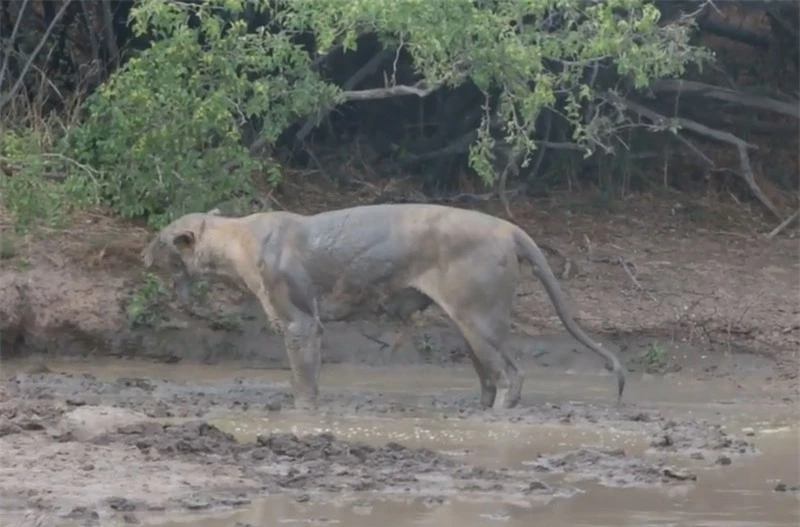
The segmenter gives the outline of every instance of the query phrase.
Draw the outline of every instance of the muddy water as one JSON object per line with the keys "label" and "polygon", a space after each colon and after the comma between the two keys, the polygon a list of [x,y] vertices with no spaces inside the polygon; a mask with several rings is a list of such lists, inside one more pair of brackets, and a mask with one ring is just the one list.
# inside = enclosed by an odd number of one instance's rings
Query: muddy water
{"label": "muddy water", "polygon": [[[316,495],[308,502],[277,496],[258,500],[244,511],[211,515],[145,519],[146,523],[166,527],[188,526],[221,527],[238,523],[256,525],[343,525],[355,527],[373,527],[377,521],[394,526],[475,526],[498,525],[526,527],[532,524],[562,526],[673,525],[705,527],[725,526],[796,527],[800,521],[800,498],[790,493],[780,493],[773,490],[777,481],[797,481],[800,462],[797,439],[798,427],[777,429],[763,429],[756,444],[765,454],[724,469],[714,468],[699,471],[697,484],[668,489],[652,488],[613,489],[589,482],[575,485],[581,491],[573,497],[516,502],[498,496],[468,495],[400,499],[377,495]],[[559,433],[553,430],[540,433],[525,447],[512,447],[510,436],[497,442],[496,464],[523,464],[534,457],[541,446],[557,450],[585,442],[580,438],[564,430]],[[488,460],[489,449],[482,445],[474,449],[482,452],[477,459]],[[472,449],[476,444],[466,440],[458,443]],[[461,429],[452,432],[453,436],[460,436]],[[491,434],[484,430],[484,438]]]}
{"label": "muddy water", "polygon": [[[541,476],[546,483],[576,490],[562,494],[508,498],[492,492],[397,497],[376,492],[298,495],[275,495],[253,500],[251,504],[234,512],[176,514],[142,513],[137,516],[142,523],[167,527],[251,525],[339,525],[373,527],[377,521],[391,526],[479,526],[490,525],[527,526],[532,524],[577,525],[797,526],[800,521],[800,493],[773,491],[777,482],[800,483],[797,407],[771,395],[771,382],[734,376],[699,379],[689,367],[680,373],[660,377],[631,375],[625,399],[664,415],[712,421],[738,433],[745,427],[754,428],[753,441],[762,454],[735,459],[730,466],[695,465],[687,458],[675,457],[674,466],[690,466],[699,477],[695,483],[635,488],[612,488],[574,477],[549,474]],[[590,445],[624,449],[629,456],[649,457],[649,437],[634,424],[616,421],[580,422],[561,423],[557,418],[534,422],[480,415],[458,420],[425,402],[427,396],[475,397],[478,386],[469,366],[372,368],[352,365],[326,365],[322,378],[322,391],[344,400],[349,393],[368,401],[379,396],[404,401],[402,411],[368,412],[363,415],[341,407],[328,407],[311,416],[289,410],[273,411],[233,411],[225,405],[210,409],[204,419],[248,442],[260,434],[291,432],[298,434],[332,432],[337,438],[380,445],[393,441],[412,447],[426,447],[484,467],[528,467],[539,453],[556,453]],[[157,365],[125,361],[47,363],[50,370],[80,374],[91,373],[99,379],[140,378],[170,379],[176,384],[155,388],[150,397],[159,397],[166,388],[179,395],[188,388],[209,398],[230,394],[231,386],[267,385],[288,390],[288,371],[213,366]],[[613,381],[591,364],[559,372],[528,366],[524,400],[526,406],[563,405],[608,407],[613,401]],[[3,375],[30,369],[31,364],[3,364]]]}
{"label": "muddy water", "polygon": [[[632,378],[629,384],[628,397],[677,416],[714,417],[731,431],[749,427],[758,431],[753,441],[763,454],[735,461],[732,466],[699,468],[697,483],[665,488],[609,488],[590,481],[566,482],[578,489],[577,495],[521,501],[503,500],[501,496],[461,495],[403,499],[372,494],[316,495],[304,503],[293,497],[274,496],[258,500],[241,512],[198,516],[142,519],[164,527],[188,525],[219,527],[235,524],[270,525],[337,524],[355,527],[374,527],[376,520],[392,526],[482,526],[489,525],[528,526],[533,524],[610,526],[623,525],[746,526],[796,526],[800,521],[800,500],[797,493],[774,492],[776,482],[800,482],[800,433],[794,406],[765,402],[768,387],[761,383],[749,386],[729,379],[699,380],[686,374],[662,377]],[[217,415],[210,422],[248,442],[263,433],[290,432],[297,434],[331,432],[340,438],[380,445],[392,440],[413,447],[428,447],[487,467],[523,467],[541,452],[560,452],[589,445],[622,448],[630,455],[647,456],[647,440],[634,431],[605,426],[577,426],[555,423],[531,424],[444,419],[428,407],[404,416],[358,416],[333,412],[312,417],[285,411],[262,416],[229,414]],[[470,367],[383,369],[352,366],[328,366],[322,379],[323,390],[358,391],[409,394],[475,391],[475,384]],[[582,372],[547,374],[530,369],[525,391],[540,403],[569,400],[602,403],[610,400],[606,377]],[[196,370],[187,373],[178,368],[170,376],[187,375],[197,381],[221,375],[286,382],[285,372]],[[675,459],[675,465],[688,465],[687,459]],[[565,482],[555,475],[550,481]]]}

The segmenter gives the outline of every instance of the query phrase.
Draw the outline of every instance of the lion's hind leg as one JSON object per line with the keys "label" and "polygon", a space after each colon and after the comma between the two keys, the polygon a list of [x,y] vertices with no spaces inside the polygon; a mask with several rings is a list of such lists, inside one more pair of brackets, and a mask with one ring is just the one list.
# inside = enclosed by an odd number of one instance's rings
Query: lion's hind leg
{"label": "lion's hind leg", "polygon": [[[505,354],[502,348],[506,331],[503,327],[490,327],[495,324],[487,324],[483,318],[475,321],[475,316],[469,317],[463,317],[456,314],[453,319],[470,347],[472,360],[481,382],[481,403],[486,406],[490,406],[495,409],[511,408],[517,405],[520,399],[523,380],[522,374],[513,360]],[[501,322],[495,326],[504,326]]]}
{"label": "lion's hind leg", "polygon": [[516,275],[518,271],[516,259],[505,259],[502,255],[494,261],[463,259],[457,265],[450,265],[445,273],[432,273],[418,280],[418,288],[433,299],[445,312],[458,328],[468,345],[472,362],[481,383],[481,404],[496,409],[516,407],[520,399],[523,375],[517,365],[505,352],[503,348],[509,328],[511,308]]}
{"label": "lion's hind leg", "polygon": [[483,408],[492,408],[496,399],[497,389],[494,378],[489,373],[479,358],[477,357],[469,343],[464,338],[464,342],[468,349],[468,354],[475,370],[479,378],[481,389],[480,403]]}

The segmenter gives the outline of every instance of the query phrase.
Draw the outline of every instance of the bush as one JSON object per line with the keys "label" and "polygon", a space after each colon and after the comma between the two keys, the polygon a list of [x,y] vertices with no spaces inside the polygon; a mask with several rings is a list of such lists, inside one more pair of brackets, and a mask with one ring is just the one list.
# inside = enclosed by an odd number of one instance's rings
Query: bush
{"label": "bush", "polygon": [[7,130],[0,137],[0,185],[2,189],[4,209],[15,219],[14,226],[20,232],[37,223],[45,223],[51,226],[59,225],[75,207],[95,204],[99,200],[96,191],[98,187],[94,170],[75,161],[66,154],[67,150],[62,140],[48,140],[49,135],[31,129],[21,131]]}
{"label": "bush", "polygon": [[[292,120],[316,107],[332,90],[310,72],[308,55],[281,34],[274,35],[261,30],[248,34],[245,22],[237,19],[223,30],[223,20],[212,12],[218,2],[210,1],[194,6],[145,0],[130,12],[137,36],[154,31],[158,39],[139,56],[132,59],[87,101],[88,120],[73,134],[72,145],[82,160],[102,171],[103,197],[122,217],[147,216],[152,224],[160,225],[185,212],[207,209],[222,200],[249,194],[252,190],[251,172],[267,172],[276,180],[279,174],[272,161],[252,158],[242,140],[241,125],[254,118],[264,118],[260,134],[272,143]],[[190,27],[184,15],[191,10],[199,19],[198,27]]]}

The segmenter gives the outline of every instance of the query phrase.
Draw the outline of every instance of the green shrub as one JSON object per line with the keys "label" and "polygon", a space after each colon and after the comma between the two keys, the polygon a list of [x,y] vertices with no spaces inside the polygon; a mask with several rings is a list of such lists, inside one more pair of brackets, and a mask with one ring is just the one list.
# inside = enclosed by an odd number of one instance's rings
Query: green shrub
{"label": "green shrub", "polygon": [[46,135],[33,130],[7,130],[0,137],[0,161],[9,173],[0,170],[0,187],[2,191],[3,207],[14,219],[14,228],[22,232],[38,222],[52,226],[59,225],[73,208],[97,203],[96,171],[79,163],[65,154],[64,142],[58,141],[54,144],[47,140]]}
{"label": "green shrub", "polygon": [[[271,145],[290,122],[313,110],[334,91],[311,72],[307,54],[281,33],[273,35],[263,30],[247,33],[245,21],[235,20],[223,30],[223,18],[214,13],[215,0],[194,5],[145,0],[132,9],[131,16],[137,36],[152,32],[159,38],[146,50],[130,61],[86,101],[87,120],[72,136],[72,146],[84,162],[89,163],[102,172],[102,198],[123,217],[147,216],[156,227],[185,212],[208,209],[220,201],[253,192],[252,172],[266,173],[276,179],[279,173],[271,160],[251,157],[241,138],[244,121],[256,118],[264,123],[259,132]],[[186,16],[191,10],[201,19],[197,28],[189,28]],[[227,2],[235,11],[241,9],[241,2]]]}

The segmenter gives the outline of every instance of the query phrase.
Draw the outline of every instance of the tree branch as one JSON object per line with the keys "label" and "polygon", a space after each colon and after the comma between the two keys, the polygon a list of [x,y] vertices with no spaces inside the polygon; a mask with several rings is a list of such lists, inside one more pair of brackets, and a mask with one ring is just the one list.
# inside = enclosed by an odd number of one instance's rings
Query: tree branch
{"label": "tree branch", "polygon": [[736,174],[742,177],[755,197],[773,214],[780,219],[781,215],[777,208],[759,186],[755,180],[750,161],[748,150],[757,148],[729,132],[713,129],[695,121],[681,117],[668,118],[640,104],[630,101],[610,92],[606,92],[599,96],[614,104],[628,109],[650,121],[658,127],[667,128],[670,120],[681,127],[707,137],[734,145],[737,149],[740,158],[741,172]]}
{"label": "tree branch", "polygon": [[12,31],[11,36],[6,45],[7,45],[6,52],[0,70],[0,87],[1,89],[4,81],[11,53],[18,30],[24,15],[25,9],[29,0],[24,0],[22,5],[18,13],[16,21]]}
{"label": "tree branch", "polygon": [[717,86],[694,81],[664,79],[653,82],[650,87],[656,93],[663,92],[696,93],[702,96],[708,97],[774,112],[800,119],[800,106],[799,102],[788,103],[769,98],[752,95]]}
{"label": "tree branch", "polygon": [[759,33],[742,28],[737,28],[731,24],[710,20],[707,16],[697,20],[698,28],[703,31],[707,31],[713,34],[763,49],[768,49],[770,46],[770,38]]}
{"label": "tree branch", "polygon": [[29,57],[25,65],[21,71],[18,78],[10,91],[5,94],[0,100],[0,110],[14,97],[21,87],[25,77],[35,58],[48,39],[55,26],[72,2],[72,0],[65,0],[60,9],[56,14],[44,33],[39,42]]}
{"label": "tree branch", "polygon": [[690,140],[684,137],[680,133],[676,133],[676,138],[690,149],[703,163],[707,168],[716,168],[715,163],[706,155]]}
{"label": "tree branch", "polygon": [[[343,87],[345,94],[359,84],[370,75],[386,60],[392,55],[388,50],[383,50],[374,56],[344,83]],[[317,125],[323,119],[335,108],[335,105],[331,105],[321,108],[316,115],[308,119],[301,129],[297,133],[295,137],[299,141],[303,141],[305,138]]]}
{"label": "tree branch", "polygon": [[110,0],[103,0],[102,5],[102,10],[104,22],[104,28],[106,44],[109,54],[109,62],[114,64],[114,70],[118,69],[120,57],[114,29],[114,17],[111,7]]}
{"label": "tree branch", "polygon": [[81,12],[81,20],[83,23],[84,30],[88,38],[92,55],[92,59],[98,68],[102,66],[102,62],[100,58],[99,45],[98,39],[93,27],[91,24],[91,16],[85,0],[80,0]]}
{"label": "tree branch", "polygon": [[342,93],[344,101],[357,101],[383,99],[408,95],[414,95],[421,98],[425,97],[437,89],[438,86],[429,87],[424,79],[411,86],[403,85],[382,88],[378,88],[355,91],[346,91]]}

